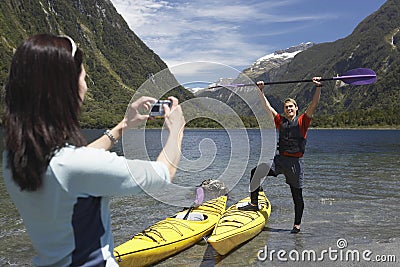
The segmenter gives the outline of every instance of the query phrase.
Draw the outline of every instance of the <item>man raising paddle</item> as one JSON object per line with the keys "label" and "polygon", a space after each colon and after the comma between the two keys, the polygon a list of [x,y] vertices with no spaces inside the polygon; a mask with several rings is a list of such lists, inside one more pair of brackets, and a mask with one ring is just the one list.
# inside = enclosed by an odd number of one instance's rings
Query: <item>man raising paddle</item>
{"label": "man raising paddle", "polygon": [[274,118],[276,128],[279,132],[278,151],[274,158],[271,168],[268,170],[267,164],[263,163],[252,169],[250,180],[251,202],[244,206],[237,208],[243,210],[258,211],[258,194],[260,190],[261,179],[266,176],[276,176],[280,174],[285,174],[286,182],[290,187],[294,204],[295,214],[294,226],[290,233],[296,233],[300,232],[300,226],[304,208],[304,204],[302,192],[304,174],[303,167],[303,161],[302,157],[305,151],[307,130],[311,122],[312,117],[320,98],[322,84],[321,77],[314,77],[312,80],[316,87],[314,95],[311,103],[305,112],[297,117],[298,109],[297,102],[293,99],[289,98],[284,101],[284,116],[280,115],[270,104],[268,100],[263,93],[264,81],[257,82],[259,90],[259,96],[267,111],[271,112]]}

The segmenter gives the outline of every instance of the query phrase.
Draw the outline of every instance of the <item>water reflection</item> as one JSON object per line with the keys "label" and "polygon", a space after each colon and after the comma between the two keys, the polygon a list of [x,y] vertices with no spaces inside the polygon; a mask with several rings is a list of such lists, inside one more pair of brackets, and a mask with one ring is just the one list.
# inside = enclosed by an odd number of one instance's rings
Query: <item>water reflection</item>
{"label": "water reflection", "polygon": [[[305,187],[304,191],[305,205],[304,218],[300,234],[294,235],[289,233],[293,223],[293,206],[289,188],[285,183],[283,177],[268,177],[262,185],[272,205],[271,217],[263,231],[253,239],[224,257],[217,255],[213,249],[203,241],[187,250],[156,265],[158,266],[265,266],[270,263],[258,261],[257,252],[266,246],[270,249],[300,250],[311,249],[320,250],[336,246],[336,241],[340,238],[346,238],[350,248],[357,248],[362,245],[374,249],[378,243],[381,253],[398,252],[400,234],[399,219],[400,196],[398,192],[400,185],[400,131],[315,130],[310,130],[308,134],[308,145],[305,157]],[[146,195],[121,198],[115,198],[111,202],[113,230],[116,245],[122,243],[141,230],[175,212],[181,208],[160,203]],[[34,253],[20,218],[5,189],[2,178],[0,178],[0,266],[14,264],[30,266]],[[230,193],[228,205],[248,195],[248,181],[251,168],[256,165],[259,154],[257,146],[259,137],[250,135],[250,157],[245,169],[237,184]],[[230,153],[222,143],[216,143],[217,155],[210,167],[197,174],[180,174],[179,181],[183,184],[189,181],[201,182],[203,178],[212,178],[215,172],[221,170],[228,162],[224,156]],[[197,145],[187,157],[199,158],[199,151]],[[102,131],[89,131],[88,136],[93,139],[101,135]],[[200,139],[198,131],[194,136],[188,130],[184,138]],[[220,134],[213,131],[202,131],[204,138]],[[220,133],[221,142],[225,140],[226,134]],[[114,151],[121,153],[121,149],[117,146]]]}

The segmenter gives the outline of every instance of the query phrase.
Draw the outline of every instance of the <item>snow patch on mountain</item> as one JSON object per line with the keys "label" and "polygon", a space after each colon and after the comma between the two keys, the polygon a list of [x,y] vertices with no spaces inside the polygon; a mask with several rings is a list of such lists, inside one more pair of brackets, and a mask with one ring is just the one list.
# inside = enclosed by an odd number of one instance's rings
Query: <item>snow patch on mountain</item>
{"label": "snow patch on mountain", "polygon": [[303,43],[298,45],[290,47],[286,49],[276,51],[273,53],[268,54],[262,57],[257,60],[248,68],[243,71],[246,73],[256,72],[258,73],[267,71],[274,68],[279,68],[282,64],[286,63],[291,60],[299,53],[313,46],[315,44],[311,42]]}
{"label": "snow patch on mountain", "polygon": [[186,88],[191,91],[196,95],[198,95],[205,91],[217,91],[222,87],[216,87],[217,85],[221,85],[235,83],[249,83],[249,78],[254,79],[263,75],[269,75],[269,72],[276,69],[289,62],[299,53],[313,46],[315,44],[311,42],[307,42],[281,50],[278,50],[273,53],[268,54],[258,59],[250,66],[242,71],[241,76],[234,78],[221,78],[209,85],[205,88]]}

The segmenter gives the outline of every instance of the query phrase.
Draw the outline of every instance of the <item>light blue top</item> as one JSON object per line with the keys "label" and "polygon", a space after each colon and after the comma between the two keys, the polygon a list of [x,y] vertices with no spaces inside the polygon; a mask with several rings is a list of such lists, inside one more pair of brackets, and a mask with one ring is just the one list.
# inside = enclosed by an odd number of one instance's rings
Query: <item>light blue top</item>
{"label": "light blue top", "polygon": [[148,189],[155,189],[169,183],[169,173],[167,167],[162,163],[152,161],[128,160],[116,154],[100,149],[68,146],[59,150],[51,160],[43,179],[43,186],[38,190],[33,192],[21,191],[17,184],[13,181],[11,171],[7,166],[7,153],[3,151],[3,175],[7,189],[23,220],[37,255],[33,260],[34,266],[105,266],[118,266],[113,256],[114,247],[111,226],[109,202],[111,196],[119,196],[131,194],[136,194]]}

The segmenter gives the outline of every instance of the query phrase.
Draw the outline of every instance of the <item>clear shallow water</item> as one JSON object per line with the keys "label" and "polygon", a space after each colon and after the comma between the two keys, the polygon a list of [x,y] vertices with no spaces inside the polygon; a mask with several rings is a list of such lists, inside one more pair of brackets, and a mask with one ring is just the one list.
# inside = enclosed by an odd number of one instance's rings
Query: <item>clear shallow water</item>
{"label": "clear shallow water", "polygon": [[[398,226],[400,213],[400,173],[400,131],[392,130],[309,130],[307,150],[304,157],[306,178],[304,191],[305,207],[301,232],[297,235],[288,234],[293,222],[293,207],[289,187],[285,184],[283,176],[267,178],[263,184],[264,189],[272,205],[272,214],[263,231],[253,239],[224,257],[218,255],[204,241],[156,265],[161,266],[279,266],[284,264],[275,258],[262,261],[257,258],[257,254],[267,246],[268,251],[275,250],[296,251],[313,250],[319,252],[327,248],[338,249],[337,240],[346,239],[348,249],[371,250],[374,255],[397,255],[397,262],[400,262],[400,230]],[[111,205],[114,237],[117,245],[127,240],[136,233],[182,208],[159,203],[146,195],[122,198],[114,198]],[[0,182],[0,266],[17,265],[31,265],[31,257],[35,255],[20,218],[8,196],[1,177]],[[180,172],[176,178],[177,183],[190,183],[197,184],[206,178],[214,178],[220,174],[227,165],[230,148],[226,143],[226,133],[222,131],[204,130],[200,131],[186,130],[185,135],[183,153],[185,157],[193,160],[201,157],[199,142],[205,138],[215,140],[216,156],[208,167],[200,172]],[[248,182],[250,169],[254,167],[259,157],[258,145],[260,140],[256,131],[248,131],[252,146],[249,161],[243,176],[230,193],[228,205],[248,195]],[[326,256],[323,265],[334,266],[366,266],[366,262],[356,262],[332,261]],[[314,263],[304,261],[296,262],[292,261],[285,264],[304,266],[309,266]],[[89,140],[101,134],[101,131],[86,131]],[[116,147],[117,152],[121,152],[121,147]]]}

